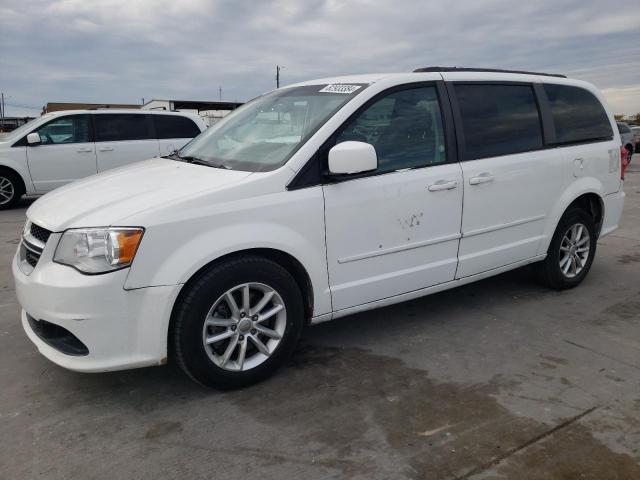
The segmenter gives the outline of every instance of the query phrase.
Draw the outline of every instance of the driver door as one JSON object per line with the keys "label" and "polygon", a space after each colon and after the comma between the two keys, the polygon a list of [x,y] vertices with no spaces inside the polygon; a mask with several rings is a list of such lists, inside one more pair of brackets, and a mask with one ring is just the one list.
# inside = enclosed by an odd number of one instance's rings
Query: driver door
{"label": "driver door", "polygon": [[456,272],[462,212],[462,173],[460,165],[447,153],[439,95],[434,85],[399,89],[375,99],[358,114],[337,137],[336,143],[349,140],[361,141],[374,145],[378,159],[378,169],[368,174],[335,182],[324,186],[327,256],[330,284],[334,311],[368,303],[453,280]]}
{"label": "driver door", "polygon": [[59,116],[32,132],[40,135],[41,143],[36,145],[28,145],[26,149],[28,164],[35,190],[39,194],[47,192],[72,181],[97,173],[96,154],[92,131],[90,116],[86,114]]}

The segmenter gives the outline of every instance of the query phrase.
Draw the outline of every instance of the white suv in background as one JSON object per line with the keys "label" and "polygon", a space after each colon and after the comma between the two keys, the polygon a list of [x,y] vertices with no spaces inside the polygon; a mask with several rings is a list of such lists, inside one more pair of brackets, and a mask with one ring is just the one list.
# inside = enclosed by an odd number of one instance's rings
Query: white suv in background
{"label": "white suv in background", "polygon": [[598,238],[617,229],[624,201],[620,135],[600,93],[588,83],[551,75],[430,67],[413,73],[368,75],[315,80],[271,91],[234,111],[171,157],[154,159],[76,182],[40,198],[27,211],[28,218],[12,268],[25,332],[47,359],[72,370],[95,372],[177,362],[188,375],[204,385],[227,388],[249,384],[269,376],[291,352],[305,326],[445,290],[533,263],[541,282],[555,289],[573,288],[585,278],[594,259]]}
{"label": "white suv in background", "polygon": [[181,147],[207,127],[198,115],[175,112],[154,112],[135,110],[73,110],[46,114],[0,138],[0,210],[15,205],[23,194],[42,194],[75,180],[133,162],[171,153]]}

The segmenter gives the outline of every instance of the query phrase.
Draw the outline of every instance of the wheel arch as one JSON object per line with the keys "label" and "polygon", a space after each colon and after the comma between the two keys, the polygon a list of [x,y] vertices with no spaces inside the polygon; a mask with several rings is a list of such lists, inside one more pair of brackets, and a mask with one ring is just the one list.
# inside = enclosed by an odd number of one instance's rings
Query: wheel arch
{"label": "wheel arch", "polygon": [[599,235],[602,227],[604,216],[604,202],[602,193],[603,189],[602,183],[593,177],[584,177],[575,182],[568,188],[557,202],[548,217],[548,219],[539,248],[538,255],[546,254],[554,233],[561,218],[568,209],[578,206],[584,209],[593,216],[597,234]]}
{"label": "wheel arch", "polygon": [[570,209],[576,207],[581,208],[591,215],[594,221],[594,225],[596,226],[596,235],[599,236],[602,226],[604,215],[604,201],[599,195],[593,192],[589,192],[581,195],[571,202],[565,210],[565,212]]}
{"label": "wheel arch", "polygon": [[16,170],[15,169],[5,165],[0,164],[0,172],[8,172],[15,175],[18,179],[19,182],[20,194],[23,195],[27,193],[25,180],[24,179],[22,175]]}
{"label": "wheel arch", "polygon": [[225,254],[211,261],[204,265],[194,273],[190,277],[183,285],[173,304],[167,334],[167,345],[171,345],[170,338],[173,332],[175,315],[176,310],[182,299],[187,293],[191,285],[211,268],[227,261],[247,255],[251,255],[264,258],[272,261],[278,264],[287,270],[293,277],[302,292],[305,317],[305,322],[308,326],[313,315],[314,297],[313,285],[310,277],[307,271],[300,261],[290,254],[282,250],[271,248],[249,248]]}

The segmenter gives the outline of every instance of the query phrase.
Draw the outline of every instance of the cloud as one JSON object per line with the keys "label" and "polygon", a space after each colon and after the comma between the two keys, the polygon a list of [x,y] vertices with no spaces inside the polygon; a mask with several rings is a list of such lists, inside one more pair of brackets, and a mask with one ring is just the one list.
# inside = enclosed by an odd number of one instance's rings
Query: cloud
{"label": "cloud", "polygon": [[628,115],[640,112],[640,85],[622,88],[612,88],[601,90],[610,106],[615,114],[626,114]]}
{"label": "cloud", "polygon": [[[281,75],[284,83],[339,74],[407,70],[426,65],[456,65],[539,70],[564,73],[584,79],[624,97],[623,108],[637,108],[640,81],[640,11],[635,0],[606,1],[602,0],[541,0],[525,2],[506,0],[459,0],[455,2],[408,0],[277,0],[254,2],[227,0],[103,0],[91,3],[85,0],[23,0],[19,2],[0,0],[0,29],[4,52],[0,58],[0,89],[10,96],[8,103],[39,106],[49,101],[138,102],[143,98],[217,99],[220,84],[224,99],[244,101],[274,87],[275,64],[285,65]],[[8,106],[7,113],[18,113],[19,108]]]}

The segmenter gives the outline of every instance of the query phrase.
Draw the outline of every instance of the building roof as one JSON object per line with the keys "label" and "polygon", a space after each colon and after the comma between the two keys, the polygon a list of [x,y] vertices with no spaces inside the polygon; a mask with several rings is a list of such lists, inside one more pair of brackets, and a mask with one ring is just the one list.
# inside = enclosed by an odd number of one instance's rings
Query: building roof
{"label": "building roof", "polygon": [[99,103],[87,103],[65,102],[49,102],[43,107],[42,114],[63,110],[83,110],[106,109],[140,109],[140,104],[127,104],[105,103],[97,104]]}
{"label": "building roof", "polygon": [[242,105],[242,102],[232,102],[210,101],[188,100],[158,99],[152,99],[144,104],[143,108],[153,102],[167,102],[171,104],[171,108],[175,110],[186,109],[191,109],[200,111],[209,110],[232,110]]}

